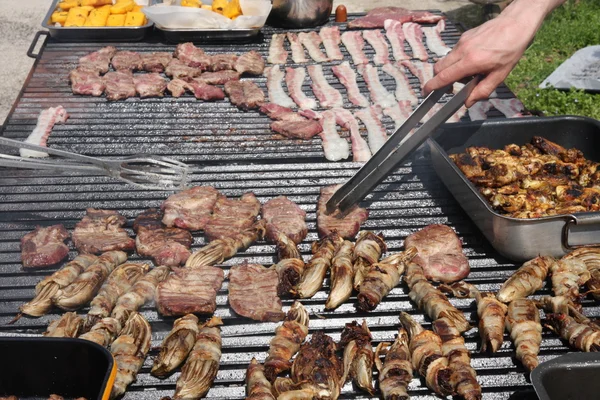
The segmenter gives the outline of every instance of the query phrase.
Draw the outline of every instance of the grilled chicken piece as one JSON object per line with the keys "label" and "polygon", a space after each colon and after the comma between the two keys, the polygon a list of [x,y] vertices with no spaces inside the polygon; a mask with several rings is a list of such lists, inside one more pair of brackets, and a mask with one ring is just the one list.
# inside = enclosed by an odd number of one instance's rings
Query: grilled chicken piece
{"label": "grilled chicken piece", "polygon": [[546,326],[565,340],[573,347],[581,351],[590,352],[595,352],[600,351],[600,330],[595,329],[591,326],[583,323],[578,322],[572,317],[567,314],[561,314],[547,314],[545,326]]}
{"label": "grilled chicken piece", "polygon": [[[413,368],[411,362],[408,333],[404,328],[400,328],[396,339],[389,349],[385,349],[389,346],[389,343],[382,342],[377,346],[374,359],[379,373],[379,387],[382,393],[384,400],[409,400],[408,386],[413,377]],[[380,357],[380,353],[385,353],[385,359],[382,364]]]}
{"label": "grilled chicken piece", "polygon": [[522,298],[518,298],[509,303],[506,321],[506,328],[510,334],[516,349],[516,356],[528,371],[532,371],[539,363],[538,356],[541,340],[541,333],[542,329],[538,310],[535,304],[532,300]]}
{"label": "grilled chicken piece", "polygon": [[63,314],[60,318],[49,323],[47,330],[44,334],[44,336],[49,337],[68,337],[73,338],[77,337],[81,329],[83,319],[74,312],[68,312]]}
{"label": "grilled chicken piece", "polygon": [[198,318],[192,314],[188,314],[175,321],[172,329],[162,342],[159,354],[154,360],[153,366],[151,371],[152,375],[159,377],[166,377],[176,368],[183,363],[195,344],[199,330],[198,325]]}
{"label": "grilled chicken piece", "polygon": [[104,347],[108,347],[114,340],[121,330],[121,325],[117,319],[110,317],[106,317],[97,322],[89,331],[79,336],[79,338],[91,341],[96,343]]}
{"label": "grilled chicken piece", "polygon": [[336,253],[332,261],[330,282],[330,293],[326,302],[325,307],[328,310],[336,308],[348,299],[352,293],[354,273],[352,258],[354,248],[354,244],[350,241],[344,240],[344,241]]}
{"label": "grilled chicken piece", "polygon": [[347,324],[341,334],[340,345],[345,346],[344,353],[344,374],[341,382],[345,382],[349,375],[358,387],[372,395],[374,394],[374,389],[372,381],[372,373],[374,358],[371,342],[372,337],[365,320],[360,326],[356,321]]}
{"label": "grilled chicken piece", "polygon": [[246,400],[277,400],[273,395],[272,390],[271,383],[265,378],[263,366],[253,357],[247,370],[246,377]]}
{"label": "grilled chicken piece", "polygon": [[586,282],[586,287],[596,300],[600,300],[600,248],[580,248],[564,256],[561,260],[567,260],[576,259],[584,262],[590,274],[590,279]]}
{"label": "grilled chicken piece", "polygon": [[504,303],[509,303],[515,299],[527,297],[542,287],[549,271],[557,261],[554,258],[545,256],[540,256],[523,264],[501,287],[497,295],[497,299]]}
{"label": "grilled chicken piece", "polygon": [[388,249],[381,234],[378,235],[370,231],[364,231],[360,233],[355,245],[353,257],[354,265],[354,288],[358,291],[364,278],[368,272],[372,264],[378,262],[381,255],[383,253]]}
{"label": "grilled chicken piece", "polygon": [[418,371],[421,376],[425,378],[427,386],[436,393],[441,396],[446,396],[452,393],[453,389],[451,382],[451,370],[448,366],[448,359],[442,355],[442,341],[440,337],[432,331],[426,330],[415,320],[408,313],[400,312],[400,320],[403,326],[408,332],[410,340],[409,346],[413,368]]}
{"label": "grilled chicken piece", "polygon": [[303,275],[297,287],[292,293],[300,298],[311,298],[321,288],[327,271],[330,267],[334,255],[342,244],[344,240],[334,231],[318,242],[314,242],[312,246],[313,256],[309,263],[305,267]]}

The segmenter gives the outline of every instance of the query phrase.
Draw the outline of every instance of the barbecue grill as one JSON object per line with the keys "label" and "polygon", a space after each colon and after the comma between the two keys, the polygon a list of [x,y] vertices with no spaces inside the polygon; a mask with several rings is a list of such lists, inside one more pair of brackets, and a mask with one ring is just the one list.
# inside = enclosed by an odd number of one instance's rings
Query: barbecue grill
{"label": "barbecue grill", "polygon": [[[133,100],[109,103],[103,98],[73,96],[68,81],[68,71],[75,66],[78,58],[110,43],[63,43],[47,38],[24,87],[9,116],[2,132],[6,137],[24,139],[34,127],[40,109],[63,104],[71,116],[68,123],[55,127],[49,139],[49,146],[96,156],[124,156],[139,153],[152,153],[176,158],[192,165],[192,184],[212,185],[228,196],[239,196],[248,191],[253,191],[262,203],[279,195],[286,195],[306,211],[309,235],[299,247],[306,259],[310,253],[310,243],[316,239],[316,206],[320,187],[345,182],[361,165],[349,162],[326,163],[319,140],[298,142],[276,138],[268,127],[270,119],[255,112],[242,112],[227,102],[203,103],[191,97]],[[37,226],[61,223],[71,230],[88,207],[114,209],[129,218],[129,229],[135,216],[149,207],[158,207],[169,193],[141,190],[101,175],[69,173],[57,175],[49,171],[7,170],[0,171],[0,335],[38,335],[44,331],[49,321],[59,316],[58,312],[36,319],[24,317],[9,326],[20,305],[33,297],[35,284],[54,270],[23,271],[20,262],[19,239]],[[439,223],[451,225],[461,238],[472,269],[468,280],[482,290],[496,291],[517,267],[498,255],[444,187],[432,168],[428,149],[423,147],[383,182],[363,203],[371,212],[363,228],[383,233],[390,252],[400,251],[405,236],[430,224]],[[244,373],[253,356],[263,362],[277,323],[261,323],[236,316],[227,305],[227,280],[218,294],[216,315],[223,319],[223,353],[219,372],[207,399],[242,399],[245,395]],[[323,330],[337,341],[346,322],[366,320],[372,332],[375,345],[382,341],[392,341],[399,327],[398,312],[406,310],[429,329],[430,323],[409,299],[407,287],[403,283],[391,291],[373,313],[357,312],[355,296],[333,312],[323,310],[329,287],[327,283],[313,298],[302,301],[311,314],[310,331]],[[523,369],[513,356],[514,350],[508,336],[499,352],[491,356],[478,353],[477,329],[466,332],[466,341],[486,399],[529,398],[535,395]],[[173,394],[179,371],[164,381],[149,375],[155,348],[150,353],[135,383],[129,387],[124,399],[156,399]],[[268,266],[272,264],[276,254],[274,245],[260,242],[224,263],[224,270],[243,260]],[[208,52],[242,52],[254,49],[266,55],[271,34],[280,30],[265,27],[255,43],[202,46]],[[171,328],[174,319],[160,317],[152,303],[140,310],[152,325],[154,347],[158,347]],[[544,331],[539,360],[544,361],[569,351],[557,336]],[[163,43],[160,37],[150,37],[147,42],[114,44],[119,49],[143,52],[174,50],[174,46]],[[476,327],[475,307],[471,299],[450,299]],[[409,388],[414,399],[434,398],[421,379],[414,378]],[[448,45],[455,44],[460,35],[455,25],[449,23],[443,37]],[[341,398],[368,398],[348,384],[343,387]],[[600,315],[600,309],[587,299],[583,304],[588,315]],[[205,244],[204,236],[195,234],[193,249]],[[343,90],[329,69],[325,68],[329,82]],[[380,75],[387,89],[394,88],[394,79]],[[505,86],[498,90],[499,98],[514,96]],[[291,306],[292,299],[284,299],[284,312]],[[264,78],[255,78],[259,85],[266,91]],[[419,82],[411,76],[411,84],[416,88]],[[366,93],[363,81],[359,80],[360,89]],[[394,122],[386,120],[389,130]],[[489,118],[500,116],[492,111]]]}

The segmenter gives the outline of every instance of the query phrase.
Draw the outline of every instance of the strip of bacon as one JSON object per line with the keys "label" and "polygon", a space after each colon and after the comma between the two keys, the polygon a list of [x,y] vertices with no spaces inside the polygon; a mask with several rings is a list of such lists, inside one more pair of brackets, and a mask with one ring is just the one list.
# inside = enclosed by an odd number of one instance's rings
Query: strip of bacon
{"label": "strip of bacon", "polygon": [[290,46],[292,53],[292,59],[294,63],[304,63],[309,62],[305,55],[303,46],[299,39],[297,34],[289,32],[287,34],[288,41],[290,42]]}
{"label": "strip of bacon", "polygon": [[329,61],[328,57],[320,50],[320,46],[322,42],[321,38],[318,33],[314,31],[308,32],[299,32],[298,37],[299,41],[303,44],[312,59],[316,62],[324,62]]}
{"label": "strip of bacon", "polygon": [[323,70],[321,65],[311,65],[307,67],[312,81],[311,86],[322,107],[326,108],[343,107],[343,100],[340,92],[329,84],[323,74]]}
{"label": "strip of bacon", "polygon": [[[453,123],[460,122],[461,118],[467,113],[467,108],[463,106],[445,122],[448,123]],[[425,122],[426,121],[430,118],[443,106],[444,106],[444,103],[436,103],[422,119],[421,122]]]}
{"label": "strip of bacon", "polygon": [[523,112],[525,108],[521,101],[515,98],[507,99],[503,99],[493,98],[489,100],[493,107],[502,113],[508,118],[516,118],[525,116]]}
{"label": "strip of bacon", "polygon": [[[54,125],[57,123],[65,123],[69,117],[66,110],[61,105],[56,107],[51,107],[42,111],[38,117],[37,124],[31,133],[24,142],[40,146],[47,147],[47,141]],[[24,149],[20,149],[19,152],[21,157],[49,157],[47,153]]]}
{"label": "strip of bacon", "polygon": [[393,94],[387,91],[381,83],[379,79],[378,68],[370,64],[357,66],[358,72],[360,73],[367,84],[371,97],[372,102],[383,107],[391,107],[396,101]]}
{"label": "strip of bacon", "polygon": [[386,131],[380,120],[381,110],[379,106],[372,106],[355,112],[354,115],[361,120],[367,129],[368,135],[368,141],[372,154],[375,154],[388,139]]}
{"label": "strip of bacon", "polygon": [[427,45],[429,49],[439,57],[443,57],[451,51],[451,48],[446,45],[443,40],[441,36],[441,32],[445,31],[445,20],[440,20],[435,27],[423,27],[422,30],[425,35]]}
{"label": "strip of bacon", "polygon": [[287,35],[283,34],[273,34],[271,40],[269,48],[269,54],[267,60],[268,63],[275,64],[285,64],[287,60],[288,54],[284,47],[284,42]]}
{"label": "strip of bacon", "polygon": [[427,51],[423,43],[423,32],[419,24],[411,22],[401,25],[404,32],[406,39],[411,47],[412,49],[414,59],[419,59],[422,61],[428,61],[428,56]]}
{"label": "strip of bacon", "polygon": [[395,96],[398,101],[408,101],[413,106],[418,105],[418,99],[415,93],[411,87],[408,78],[405,73],[403,68],[401,70],[392,64],[385,64],[381,69],[396,80],[396,87]]}
{"label": "strip of bacon", "polygon": [[340,81],[346,88],[347,94],[350,101],[352,104],[362,107],[368,107],[370,104],[367,98],[362,94],[361,94],[357,84],[355,71],[353,70],[348,61],[345,61],[340,64],[332,67],[332,71]]}
{"label": "strip of bacon", "polygon": [[371,157],[371,152],[367,143],[360,134],[358,122],[350,111],[342,108],[336,108],[332,110],[335,113],[336,123],[342,127],[349,130],[352,145],[353,161],[356,162],[367,162]]}
{"label": "strip of bacon", "polygon": [[390,62],[389,57],[389,49],[386,41],[381,31],[379,30],[366,30],[362,32],[364,38],[371,46],[375,51],[375,55],[373,61],[375,65],[382,65]]}
{"label": "strip of bacon", "polygon": [[394,106],[383,109],[383,113],[393,119],[395,124],[395,131],[406,121],[413,111],[410,101],[406,100],[402,100],[397,102]]}
{"label": "strip of bacon", "polygon": [[285,74],[280,68],[278,64],[265,68],[264,73],[267,79],[267,86],[269,101],[284,107],[294,107],[295,105],[294,101],[287,95],[283,88],[282,84]]}
{"label": "strip of bacon", "polygon": [[405,36],[402,27],[402,23],[398,21],[392,20],[386,20],[384,24],[386,31],[386,35],[392,47],[392,51],[395,59],[397,61],[409,60],[410,58],[405,52],[404,46]]}
{"label": "strip of bacon", "polygon": [[292,68],[287,66],[286,70],[286,74],[285,78],[287,87],[291,97],[298,106],[302,109],[313,109],[317,107],[317,104],[315,99],[307,97],[303,91],[302,88],[306,75],[306,71],[304,67]]}
{"label": "strip of bacon", "polygon": [[326,158],[331,161],[337,161],[348,158],[350,150],[348,142],[337,133],[336,126],[336,114],[331,110],[321,113],[322,117],[320,121],[323,130],[320,134],[324,152]]}
{"label": "strip of bacon", "polygon": [[491,107],[491,103],[488,101],[479,101],[469,108],[468,112],[470,120],[473,121],[483,120],[487,119],[487,113]]}
{"label": "strip of bacon", "polygon": [[433,68],[433,64],[425,62],[415,61],[402,61],[401,64],[409,69],[412,74],[418,78],[421,84],[421,90],[426,82],[432,78],[433,78],[434,74]]}
{"label": "strip of bacon", "polygon": [[347,50],[350,54],[355,65],[367,64],[369,61],[365,54],[364,55],[363,49],[365,44],[362,36],[360,31],[345,31],[341,36],[341,40]]}
{"label": "strip of bacon", "polygon": [[325,27],[321,28],[319,34],[323,42],[327,55],[330,60],[343,60],[343,55],[339,47],[341,40],[339,27],[336,26],[332,27]]}

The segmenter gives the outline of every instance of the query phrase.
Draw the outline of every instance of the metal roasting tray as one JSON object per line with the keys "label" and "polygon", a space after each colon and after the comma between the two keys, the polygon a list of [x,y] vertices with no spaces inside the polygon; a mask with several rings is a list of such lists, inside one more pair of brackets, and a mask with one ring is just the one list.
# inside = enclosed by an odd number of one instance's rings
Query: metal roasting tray
{"label": "metal roasting tray", "polygon": [[93,42],[112,41],[125,42],[142,40],[146,35],[152,31],[154,24],[149,20],[145,25],[138,27],[69,27],[55,26],[50,22],[52,13],[56,10],[58,3],[62,0],[54,0],[51,5],[42,23],[42,27],[48,30],[50,35],[55,39],[60,40],[78,42]]}
{"label": "metal roasting tray", "polygon": [[[111,103],[104,98],[72,96],[68,81],[68,71],[76,65],[78,58],[111,43],[69,43],[47,38],[1,133],[7,137],[23,139],[31,132],[41,109],[62,104],[71,116],[66,124],[55,126],[49,140],[49,146],[100,156],[118,156],[136,153],[157,153],[181,159],[191,164],[193,185],[212,185],[228,196],[237,196],[252,190],[262,203],[279,195],[286,195],[306,210],[309,235],[300,247],[305,260],[309,258],[311,242],[317,238],[315,210],[320,187],[345,182],[361,165],[349,162],[330,163],[324,159],[319,139],[300,142],[272,137],[268,118],[255,112],[241,112],[227,102],[203,103],[190,96],[180,98],[144,99],[135,98]],[[13,325],[6,324],[16,315],[19,306],[33,297],[35,284],[55,270],[24,271],[20,263],[19,239],[37,225],[64,224],[70,231],[83,216],[87,207],[115,209],[127,216],[129,233],[134,217],[149,207],[158,207],[170,193],[140,190],[104,176],[2,169],[0,176],[0,336],[38,336],[60,315],[57,311],[38,319],[22,318]],[[517,267],[494,250],[445,187],[433,169],[428,146],[423,146],[390,176],[362,203],[371,211],[364,228],[384,233],[390,252],[400,251],[405,237],[429,224],[440,223],[452,226],[462,240],[472,269],[468,280],[482,290],[496,291]],[[260,323],[236,316],[227,305],[227,280],[218,294],[216,315],[223,318],[223,354],[218,375],[206,398],[241,400],[245,394],[244,373],[252,357],[263,362],[277,323]],[[430,329],[430,321],[410,302],[405,284],[397,286],[373,313],[365,313],[355,310],[356,296],[333,312],[323,311],[330,284],[326,281],[324,288],[311,299],[302,301],[311,313],[310,333],[321,329],[338,341],[345,323],[366,319],[373,334],[373,344],[393,340],[399,326],[398,313],[405,310]],[[533,388],[523,368],[514,359],[514,350],[507,334],[501,350],[493,355],[479,354],[477,330],[473,329],[464,335],[486,400],[536,398]],[[172,327],[173,319],[159,316],[152,303],[140,311],[151,322],[153,347],[135,383],[129,387],[123,400],[156,400],[173,394],[179,372],[163,381],[148,374],[157,348]],[[227,274],[231,266],[244,260],[270,266],[276,254],[273,244],[259,242],[222,265]],[[243,52],[254,49],[266,56],[272,32],[284,32],[266,26],[252,44],[202,45],[207,52]],[[115,44],[119,48],[141,52],[173,51],[175,46],[162,43],[160,37],[151,34],[144,42]],[[540,358],[545,361],[570,351],[559,338],[544,330]],[[410,386],[411,398],[419,400],[436,399],[421,379],[414,378]],[[450,299],[476,325],[475,305],[469,299]],[[368,396],[348,384],[343,387],[341,399],[364,399]],[[449,45],[454,45],[460,35],[451,21],[442,36]],[[592,317],[600,316],[600,309],[590,298],[583,301],[584,313]],[[326,78],[338,89],[342,88],[325,63]],[[206,243],[202,234],[194,234],[193,250]],[[514,97],[505,86],[498,91],[503,98]],[[264,91],[265,82],[263,77],[254,79]],[[393,90],[394,84],[390,77],[383,85]],[[487,114],[491,118],[501,116],[495,109]],[[284,299],[284,311],[288,309],[293,300]],[[416,78],[409,75],[413,88],[418,86]],[[359,77],[359,85],[366,94],[364,83]],[[538,294],[550,294],[546,286]],[[394,122],[384,120],[390,130]],[[374,51],[366,45],[367,55]],[[72,248],[70,260],[77,254]],[[129,259],[140,260],[135,254]]]}
{"label": "metal roasting tray", "polygon": [[497,251],[506,257],[516,261],[525,261],[540,255],[550,255],[559,257],[582,245],[600,245],[600,212],[577,213],[529,219],[519,219],[502,215],[492,209],[489,203],[447,155],[462,152],[469,146],[486,146],[493,149],[503,148],[507,144],[515,143],[521,145],[529,142],[533,136],[542,136],[567,148],[576,148],[582,151],[587,159],[600,162],[600,122],[591,118],[566,116],[568,117],[528,118],[488,121],[481,123],[463,124],[459,127],[448,124],[438,131],[435,140],[428,140],[434,168],[446,186]]}

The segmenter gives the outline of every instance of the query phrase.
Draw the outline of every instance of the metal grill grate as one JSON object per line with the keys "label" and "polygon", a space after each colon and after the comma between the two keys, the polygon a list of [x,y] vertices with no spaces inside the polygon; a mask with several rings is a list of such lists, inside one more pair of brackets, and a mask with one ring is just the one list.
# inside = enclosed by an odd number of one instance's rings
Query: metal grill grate
{"label": "metal grill grate", "polygon": [[[8,137],[25,137],[32,129],[40,109],[61,104],[73,115],[68,123],[54,128],[49,145],[94,155],[123,155],[135,152],[152,152],[194,161],[193,184],[212,185],[228,196],[237,196],[252,190],[262,203],[279,195],[286,195],[307,211],[309,235],[301,245],[303,257],[309,258],[311,242],[316,239],[316,202],[321,186],[343,182],[358,169],[358,163],[324,163],[319,141],[298,144],[285,140],[272,140],[265,116],[239,111],[227,103],[203,103],[189,97],[141,100],[108,103],[102,98],[71,96],[66,75],[79,57],[105,45],[59,43],[49,40],[3,132]],[[56,312],[38,319],[22,318],[13,325],[7,325],[17,312],[18,306],[32,298],[35,284],[53,270],[29,272],[20,267],[19,239],[37,225],[61,223],[70,231],[89,207],[116,209],[129,218],[129,229],[133,218],[146,208],[159,206],[168,194],[163,192],[141,191],[103,176],[3,170],[0,182],[0,335],[37,335],[44,331],[49,321],[58,317]],[[443,186],[431,167],[427,149],[421,148],[409,161],[399,168],[365,200],[371,214],[364,228],[382,232],[391,252],[399,251],[406,235],[433,223],[444,223],[453,227],[462,239],[472,270],[468,280],[483,290],[497,290],[516,267],[498,256]],[[223,354],[217,378],[207,397],[215,399],[244,399],[244,372],[252,356],[263,362],[276,324],[256,322],[234,316],[227,304],[227,280],[218,295],[216,315],[223,318]],[[365,318],[372,331],[375,345],[382,341],[392,341],[399,325],[399,311],[408,311],[429,328],[429,323],[410,301],[404,283],[395,288],[373,313],[365,313],[355,310],[356,296],[333,312],[323,311],[328,289],[328,284],[312,298],[303,302],[311,313],[310,331],[323,330],[337,340],[345,323]],[[465,335],[486,399],[526,398],[534,395],[522,368],[513,358],[513,348],[508,338],[500,351],[492,356],[478,354],[478,334],[476,328]],[[156,399],[173,394],[178,373],[165,380],[154,378],[149,373],[157,349],[153,349],[136,381],[128,390],[125,399]],[[245,259],[268,266],[275,260],[274,245],[261,242],[225,263],[224,269]],[[158,346],[171,328],[173,319],[161,318],[152,304],[141,309],[152,325],[154,347]],[[558,338],[545,332],[540,357],[542,361],[569,351]],[[269,39],[274,30],[265,28],[266,41],[256,44],[222,46],[218,50],[241,52],[255,47],[266,54]],[[118,44],[119,48],[140,51],[172,50],[174,46],[152,43]],[[417,399],[435,398],[420,380],[415,378],[410,385],[410,395]],[[450,300],[475,324],[472,300]],[[366,398],[349,384],[343,387],[342,398]],[[450,23],[443,38],[454,45],[459,34]],[[587,315],[600,315],[600,310],[589,300],[584,305]],[[206,242],[201,235],[195,235],[194,250]],[[500,95],[508,98],[512,94],[505,89]],[[216,52],[216,46],[205,46],[209,52]],[[292,301],[285,299],[285,311]],[[410,82],[416,87],[415,77]]]}

